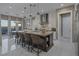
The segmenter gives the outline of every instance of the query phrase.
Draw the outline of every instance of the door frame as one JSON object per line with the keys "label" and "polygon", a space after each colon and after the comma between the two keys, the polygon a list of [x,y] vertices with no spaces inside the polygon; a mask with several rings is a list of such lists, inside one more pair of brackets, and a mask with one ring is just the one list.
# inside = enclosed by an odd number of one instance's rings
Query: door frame
{"label": "door frame", "polygon": [[70,13],[71,23],[71,43],[72,41],[72,10],[66,10],[68,11],[64,11],[58,12],[57,17],[58,15],[58,39],[62,38],[61,37],[61,14],[63,14]]}
{"label": "door frame", "polygon": [[0,47],[2,47],[2,39],[1,28],[1,14],[0,16]]}

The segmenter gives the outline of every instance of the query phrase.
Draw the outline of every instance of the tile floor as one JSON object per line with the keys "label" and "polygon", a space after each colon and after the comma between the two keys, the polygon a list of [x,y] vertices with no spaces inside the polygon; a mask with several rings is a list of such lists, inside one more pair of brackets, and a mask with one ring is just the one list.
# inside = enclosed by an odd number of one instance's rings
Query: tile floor
{"label": "tile floor", "polygon": [[[63,40],[54,40],[54,46],[47,52],[42,52],[41,51],[40,56],[77,56],[77,43],[73,43]],[[3,56],[36,56],[35,52],[32,53],[27,51],[27,48],[23,48],[19,45],[16,45],[14,39],[3,39],[2,42],[2,47],[0,47],[0,55]]]}

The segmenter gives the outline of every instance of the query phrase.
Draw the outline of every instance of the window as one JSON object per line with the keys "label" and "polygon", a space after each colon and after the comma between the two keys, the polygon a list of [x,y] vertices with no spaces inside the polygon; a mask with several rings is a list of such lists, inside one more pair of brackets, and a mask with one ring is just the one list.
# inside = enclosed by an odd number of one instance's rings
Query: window
{"label": "window", "polygon": [[20,24],[18,24],[18,28],[20,29],[17,30],[21,30],[22,29],[22,25]]}
{"label": "window", "polygon": [[1,20],[1,30],[2,34],[7,34],[8,32],[8,20]]}
{"label": "window", "polygon": [[16,31],[16,21],[11,21],[11,31]]}

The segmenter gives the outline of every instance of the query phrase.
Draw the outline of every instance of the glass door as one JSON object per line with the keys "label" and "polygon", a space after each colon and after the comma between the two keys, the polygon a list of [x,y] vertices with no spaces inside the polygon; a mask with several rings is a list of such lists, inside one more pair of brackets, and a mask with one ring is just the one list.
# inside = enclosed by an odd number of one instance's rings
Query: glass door
{"label": "glass door", "polygon": [[8,39],[8,20],[1,20],[1,29],[2,39]]}
{"label": "glass door", "polygon": [[11,38],[14,38],[15,34],[15,33],[12,32],[15,31],[16,31],[16,21],[11,20],[11,24],[10,27],[11,31],[10,35],[11,33]]}
{"label": "glass door", "polygon": [[11,33],[11,38],[14,38],[15,36],[15,31],[21,31],[22,29],[22,25],[21,21],[17,21],[11,20],[11,24],[10,27],[11,31],[10,35]]}
{"label": "glass door", "polygon": [[8,20],[6,20],[2,19],[1,21],[0,19],[0,26],[1,24],[0,28],[1,30],[0,31],[1,31],[0,35],[1,33],[0,37],[1,36],[2,50],[1,53],[3,54],[7,52],[8,50],[8,41],[9,37],[8,32],[9,34],[8,29]]}

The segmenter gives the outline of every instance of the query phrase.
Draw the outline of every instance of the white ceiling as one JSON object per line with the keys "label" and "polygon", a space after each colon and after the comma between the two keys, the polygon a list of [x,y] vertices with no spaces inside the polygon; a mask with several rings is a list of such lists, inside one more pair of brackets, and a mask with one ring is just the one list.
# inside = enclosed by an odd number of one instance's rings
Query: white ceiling
{"label": "white ceiling", "polygon": [[[28,16],[30,13],[30,5],[29,7],[30,3],[0,3],[0,14],[11,15],[12,16],[16,16],[23,17],[24,15]],[[65,3],[64,5],[59,3],[40,3],[38,4],[39,3],[35,4],[36,6],[31,8],[31,12],[33,15],[37,15],[36,14],[39,10],[40,13],[44,13],[48,12],[52,10],[52,11],[62,7],[72,5],[71,3]],[[23,13],[24,9],[25,5],[26,6],[26,10],[25,13]],[[33,5],[34,5],[34,4],[33,3]],[[61,7],[61,5],[62,5],[62,6]]]}

